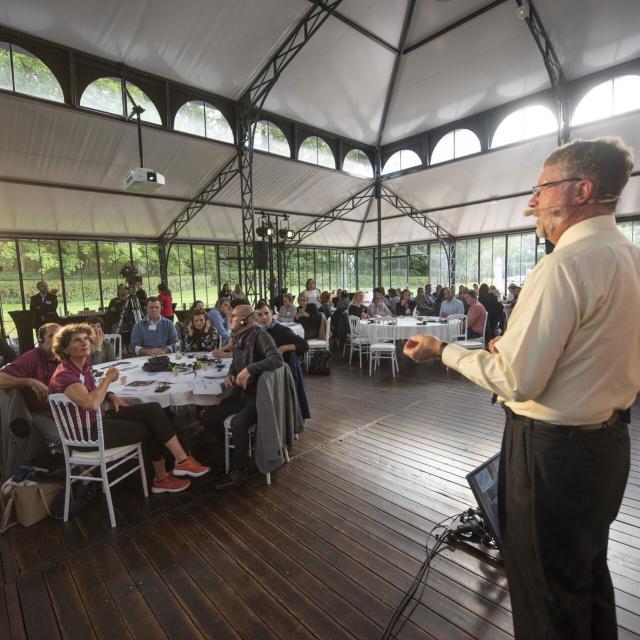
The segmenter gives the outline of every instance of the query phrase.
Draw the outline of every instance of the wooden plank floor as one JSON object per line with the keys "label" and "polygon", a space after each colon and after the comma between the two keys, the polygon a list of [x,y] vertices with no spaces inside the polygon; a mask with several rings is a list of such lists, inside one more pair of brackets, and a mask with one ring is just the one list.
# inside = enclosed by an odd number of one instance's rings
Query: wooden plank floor
{"label": "wooden plank floor", "polygon": [[[403,361],[400,378],[393,379],[384,371],[373,378],[335,356],[331,376],[307,379],[313,417],[293,449],[291,463],[276,473],[270,488],[259,475],[238,491],[216,493],[212,478],[197,479],[187,493],[144,499],[134,479],[113,491],[119,527],[112,532],[102,498],[94,502],[66,524],[48,520],[27,529],[16,527],[0,538],[0,638],[134,638],[307,639],[378,638],[425,557],[426,533],[434,524],[474,504],[464,475],[500,449],[502,411],[489,403],[488,395],[437,364],[419,366]],[[397,637],[416,638],[502,640],[513,636],[507,584],[503,573],[461,551],[447,550],[436,559],[419,603]],[[609,560],[615,589],[621,640],[640,637],[640,407],[633,407],[631,474],[619,517],[612,527]]]}

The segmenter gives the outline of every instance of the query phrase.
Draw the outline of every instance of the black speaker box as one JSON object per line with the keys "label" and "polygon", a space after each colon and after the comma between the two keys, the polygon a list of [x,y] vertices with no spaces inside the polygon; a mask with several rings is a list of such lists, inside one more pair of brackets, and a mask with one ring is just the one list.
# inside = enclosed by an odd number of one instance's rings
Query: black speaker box
{"label": "black speaker box", "polygon": [[269,268],[269,249],[268,242],[264,241],[255,241],[253,247],[253,256],[254,268],[257,269],[264,270]]}

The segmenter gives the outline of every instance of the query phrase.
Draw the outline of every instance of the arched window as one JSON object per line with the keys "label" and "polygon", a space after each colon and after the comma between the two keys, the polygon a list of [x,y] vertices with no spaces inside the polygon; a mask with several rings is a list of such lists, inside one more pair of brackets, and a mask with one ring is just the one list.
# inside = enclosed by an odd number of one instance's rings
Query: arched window
{"label": "arched window", "polygon": [[269,121],[263,120],[256,124],[254,136],[254,149],[262,150],[274,154],[289,157],[291,156],[289,144],[285,135],[281,129]]}
{"label": "arched window", "polygon": [[468,129],[458,129],[449,132],[440,139],[433,150],[431,157],[431,165],[480,152],[481,148],[480,141],[475,133]]}
{"label": "arched window", "polygon": [[198,100],[188,102],[181,106],[176,114],[174,122],[174,130],[189,133],[195,135],[232,143],[234,142],[234,138],[232,130],[224,115],[217,109],[210,104],[206,102]]}
{"label": "arched window", "polygon": [[534,105],[519,108],[504,118],[495,131],[491,145],[494,148],[521,141],[557,131],[558,127],[556,118],[549,108],[539,105]]}
{"label": "arched window", "polygon": [[610,117],[640,108],[640,75],[626,75],[609,79],[588,91],[578,104],[574,112],[570,126],[574,126]]}
{"label": "arched window", "polygon": [[309,136],[301,144],[298,154],[298,159],[307,162],[335,169],[335,159],[332,151],[328,144],[323,139],[316,136]]}
{"label": "arched window", "polygon": [[57,102],[64,102],[64,95],[58,80],[50,69],[42,60],[25,49],[9,43],[0,42],[0,88]]}
{"label": "arched window", "polygon": [[132,83],[126,80],[126,105],[123,104],[122,79],[115,77],[103,77],[94,81],[86,87],[80,100],[80,106],[124,117],[128,115],[134,106],[133,102],[144,109],[140,119],[145,122],[160,125],[162,124],[160,115],[156,107],[149,97],[138,87]]}
{"label": "arched window", "polygon": [[421,165],[422,163],[418,154],[410,150],[400,150],[392,155],[386,162],[382,170],[382,175],[396,172],[402,170]]}
{"label": "arched window", "polygon": [[351,149],[346,155],[343,162],[343,170],[349,173],[366,178],[373,178],[373,167],[366,153],[360,149]]}

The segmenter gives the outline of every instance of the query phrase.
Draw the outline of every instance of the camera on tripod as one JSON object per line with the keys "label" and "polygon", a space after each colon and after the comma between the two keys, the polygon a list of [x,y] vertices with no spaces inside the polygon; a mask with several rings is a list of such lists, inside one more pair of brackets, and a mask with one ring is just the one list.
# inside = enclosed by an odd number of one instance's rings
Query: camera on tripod
{"label": "camera on tripod", "polygon": [[143,312],[136,288],[136,283],[141,283],[142,279],[136,267],[131,264],[125,264],[120,271],[120,275],[127,282],[127,296],[121,309],[118,327],[118,333],[130,332],[134,324],[143,318]]}

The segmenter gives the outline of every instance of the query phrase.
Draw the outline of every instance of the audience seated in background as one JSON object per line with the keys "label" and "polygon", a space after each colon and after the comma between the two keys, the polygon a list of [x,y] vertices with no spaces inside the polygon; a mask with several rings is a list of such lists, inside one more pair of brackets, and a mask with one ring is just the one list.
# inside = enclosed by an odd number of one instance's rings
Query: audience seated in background
{"label": "audience seated in background", "polygon": [[[49,383],[49,393],[63,393],[83,410],[90,412],[92,427],[91,438],[96,439],[95,424],[97,412],[102,412],[101,404],[106,401],[112,408],[102,414],[103,429],[105,448],[112,448],[142,442],[145,454],[151,458],[155,474],[152,493],[173,493],[183,491],[191,485],[185,476],[199,477],[208,473],[209,468],[201,465],[184,451],[169,419],[159,404],[155,402],[131,405],[126,400],[107,390],[110,384],[118,379],[120,373],[113,367],[109,368],[98,385],[93,375],[90,360],[93,336],[91,326],[84,324],[72,324],[62,328],[56,336],[53,347],[55,354],[60,361]],[[175,463],[172,474],[167,471],[162,453],[163,444],[174,457]]]}
{"label": "audience seated in background", "polygon": [[132,331],[130,347],[136,355],[146,355],[153,356],[171,353],[179,349],[178,337],[173,322],[167,318],[161,316],[161,304],[158,298],[152,297],[148,299],[146,317],[136,323]]}
{"label": "audience seated in background", "polygon": [[443,300],[440,304],[440,317],[445,318],[453,314],[464,314],[464,307],[463,302],[454,297],[453,293],[449,287],[442,289]]}
{"label": "audience seated in background", "polygon": [[395,309],[395,315],[400,316],[412,316],[415,306],[415,302],[411,300],[411,292],[407,289],[403,289],[400,301],[396,304]]}
{"label": "audience seated in background", "polygon": [[366,319],[368,317],[367,310],[363,303],[364,297],[363,291],[357,291],[354,295],[351,303],[348,308],[348,315],[351,315]]}
{"label": "audience seated in background", "polygon": [[428,316],[433,315],[433,307],[427,298],[425,292],[424,288],[419,287],[415,298],[414,315],[419,316]]}
{"label": "audience seated in background", "polygon": [[140,304],[140,308],[143,313],[146,308],[147,304],[148,298],[147,292],[143,289],[143,285],[142,278],[138,276],[134,278],[133,285],[134,283],[135,294],[138,299]]}
{"label": "audience seated in background", "polygon": [[287,293],[282,295],[283,303],[279,310],[279,322],[291,322],[295,321],[295,317],[297,312],[297,308],[294,304],[294,295]]}
{"label": "audience seated in background", "polygon": [[3,368],[0,372],[0,389],[9,390],[14,389],[19,390],[23,397],[27,409],[31,412],[33,424],[42,437],[48,441],[58,441],[58,433],[49,409],[47,387],[57,366],[57,362],[53,353],[52,346],[54,337],[61,325],[53,323],[48,323],[41,326],[38,331],[38,345],[34,348],[21,355],[13,362]]}
{"label": "audience seated in background", "polygon": [[240,300],[244,300],[245,299],[245,295],[241,288],[240,284],[236,284],[233,291],[230,296],[232,301]]}
{"label": "audience seated in background", "polygon": [[229,284],[225,282],[222,287],[219,294],[219,298],[230,298],[231,296],[231,291],[230,286]]}
{"label": "audience seated in background", "polygon": [[465,302],[469,305],[467,327],[467,338],[484,338],[483,334],[485,318],[487,315],[487,311],[477,299],[476,294],[474,289],[469,289],[465,294]]}
{"label": "audience seated in background", "polygon": [[228,298],[219,298],[214,307],[209,312],[209,317],[220,338],[222,345],[226,344],[231,339],[231,332],[229,319],[230,309],[230,303]]}
{"label": "audience seated in background", "polygon": [[191,315],[196,311],[206,311],[205,307],[204,302],[200,300],[196,300],[191,306],[189,310],[189,317],[193,316]]}
{"label": "audience seated in background", "polygon": [[374,297],[372,303],[368,306],[367,312],[369,316],[389,316],[393,315],[389,307],[385,304],[383,295],[380,289],[375,289]]}
{"label": "audience seated in background", "polygon": [[502,295],[499,289],[494,285],[490,285],[489,288],[489,292],[496,297],[499,302],[502,302]]}
{"label": "audience seated in background", "polygon": [[487,334],[484,339],[490,340],[504,331],[505,321],[504,307],[501,302],[491,293],[488,285],[484,283],[480,285],[478,300],[486,310],[488,315],[487,324]]}
{"label": "audience seated in background", "polygon": [[337,288],[335,294],[332,298],[331,303],[336,309],[338,305],[338,301],[340,300],[342,290],[341,288]]}
{"label": "audience seated in background", "polygon": [[237,486],[243,482],[247,474],[247,455],[249,443],[248,429],[256,423],[257,415],[256,399],[258,379],[263,372],[276,369],[283,366],[283,359],[272,337],[257,324],[255,310],[249,305],[239,305],[233,309],[231,316],[231,327],[235,344],[228,376],[222,385],[233,390],[231,395],[219,404],[208,408],[202,417],[203,425],[224,441],[224,420],[230,415],[235,414],[231,421],[231,429],[234,446],[232,452],[231,471],[229,475],[216,484],[216,488],[221,489]]}
{"label": "audience seated in background", "polygon": [[8,343],[4,336],[0,335],[0,367],[13,361],[17,358],[17,354],[13,348]]}
{"label": "audience seated in background", "polygon": [[316,287],[316,282],[312,279],[308,279],[305,286],[305,290],[298,295],[300,300],[300,296],[304,295],[308,302],[318,307],[320,303],[320,297],[321,293]]}
{"label": "audience seated in background", "polygon": [[187,352],[198,352],[211,351],[219,346],[219,337],[209,317],[204,309],[200,309],[193,312],[188,323],[186,332],[184,336],[184,350]]}
{"label": "audience seated in background", "polygon": [[426,284],[425,286],[424,293],[427,303],[432,309],[435,305],[436,301],[436,295],[432,291],[432,284]]}
{"label": "audience seated in background", "polygon": [[328,291],[324,291],[320,297],[320,302],[319,311],[324,314],[327,319],[331,318],[335,310],[331,302],[331,295]]}
{"label": "audience seated in background", "polygon": [[109,341],[105,340],[104,333],[104,325],[102,319],[98,317],[92,317],[87,320],[93,331],[94,338],[92,343],[91,360],[91,364],[95,365],[113,361],[117,358],[115,352],[113,345]]}
{"label": "audience seated in background", "polygon": [[161,316],[173,322],[174,316],[172,296],[172,292],[164,282],[162,282],[157,286],[158,294],[157,298],[161,305]]}
{"label": "audience seated in background", "polygon": [[395,311],[395,308],[398,302],[400,302],[400,293],[394,288],[390,288],[388,291],[387,297],[389,301],[389,308],[393,311]]}
{"label": "audience seated in background", "polygon": [[320,331],[321,319],[317,306],[309,302],[305,295],[301,294],[297,298],[299,305],[294,319],[303,327],[306,340],[314,339],[318,337]]}

